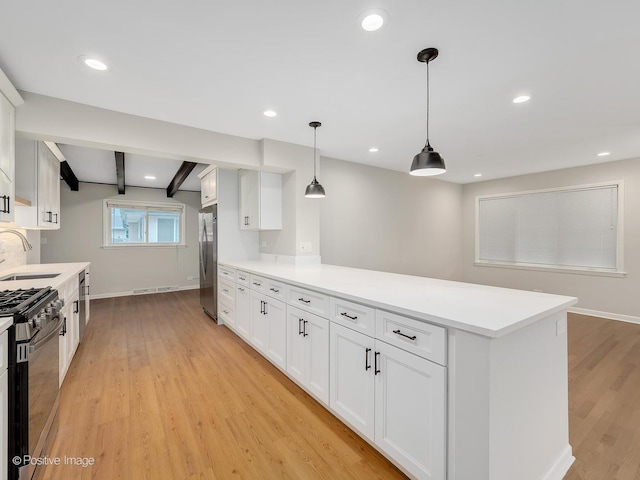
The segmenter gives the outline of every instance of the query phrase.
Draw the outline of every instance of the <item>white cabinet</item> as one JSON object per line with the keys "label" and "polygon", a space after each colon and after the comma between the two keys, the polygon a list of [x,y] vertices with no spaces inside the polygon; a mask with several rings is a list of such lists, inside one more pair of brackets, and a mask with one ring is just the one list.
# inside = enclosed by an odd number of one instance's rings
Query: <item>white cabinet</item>
{"label": "white cabinet", "polygon": [[373,366],[374,350],[374,339],[340,325],[332,323],[330,327],[330,406],[349,424],[362,435],[373,441],[375,432],[374,427],[375,416],[374,405],[374,370]]}
{"label": "white cabinet", "polygon": [[79,344],[79,327],[80,315],[79,282],[77,276],[61,285],[58,289],[59,299],[63,301],[64,305],[60,311],[60,315],[65,319],[63,328],[59,338],[59,347],[60,351],[59,358],[59,383],[62,384],[77,348]]}
{"label": "white cabinet", "polygon": [[16,209],[15,221],[18,227],[45,229],[59,229],[61,220],[60,213],[60,161],[44,142],[38,142],[19,138],[16,142],[16,195],[21,197],[31,202],[31,206],[19,206]]}
{"label": "white cabinet", "polygon": [[235,306],[235,328],[237,333],[246,340],[249,340],[251,328],[251,304],[250,291],[248,287],[240,284],[236,285]]}
{"label": "white cabinet", "polygon": [[362,435],[372,441],[418,479],[445,480],[446,368],[381,341],[372,338],[332,322],[330,329],[330,361],[331,397],[330,404],[334,411]]}
{"label": "white cabinet", "polygon": [[282,230],[282,178],[280,174],[250,170],[239,170],[239,225],[241,230]]}
{"label": "white cabinet", "polygon": [[446,410],[445,406],[446,378],[446,368],[383,342],[376,340],[374,356],[375,399],[375,444],[394,459],[419,480],[444,480],[446,455],[445,445],[446,431]]}
{"label": "white cabinet", "polygon": [[303,387],[326,405],[329,403],[329,321],[325,319],[299,309],[289,306],[287,310],[287,373]]}
{"label": "white cabinet", "polygon": [[202,207],[208,206],[217,203],[217,175],[218,171],[217,168],[206,168],[201,174],[201,203]]}
{"label": "white cabinet", "polygon": [[88,324],[90,317],[90,267],[87,266],[85,269],[85,290],[84,294],[85,302],[85,325]]}
{"label": "white cabinet", "polygon": [[276,365],[283,369],[286,369],[286,304],[282,301],[271,298],[257,291],[250,290],[251,317],[250,342]]}
{"label": "white cabinet", "polygon": [[4,95],[0,92],[0,222],[10,222],[14,220],[15,202],[15,185],[14,181],[15,169],[15,146],[14,142],[15,128],[15,108]]}

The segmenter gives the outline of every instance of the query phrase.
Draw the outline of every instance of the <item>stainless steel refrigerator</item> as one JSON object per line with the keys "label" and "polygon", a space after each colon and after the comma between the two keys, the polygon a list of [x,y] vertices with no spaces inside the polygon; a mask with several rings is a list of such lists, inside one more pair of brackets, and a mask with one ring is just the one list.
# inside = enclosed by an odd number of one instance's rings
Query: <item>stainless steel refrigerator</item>
{"label": "stainless steel refrigerator", "polygon": [[203,310],[217,322],[217,217],[217,205],[213,205],[200,210],[199,217],[200,261],[200,299]]}

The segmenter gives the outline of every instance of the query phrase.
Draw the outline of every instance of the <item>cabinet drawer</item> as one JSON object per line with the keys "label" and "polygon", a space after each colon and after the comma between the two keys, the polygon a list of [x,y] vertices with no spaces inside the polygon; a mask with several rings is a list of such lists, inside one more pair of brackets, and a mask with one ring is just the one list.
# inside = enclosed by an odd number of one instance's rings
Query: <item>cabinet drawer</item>
{"label": "cabinet drawer", "polygon": [[291,286],[289,292],[289,303],[305,310],[323,317],[327,318],[329,314],[329,297],[326,295],[299,287]]}
{"label": "cabinet drawer", "polygon": [[250,285],[249,285],[252,290],[262,292],[266,292],[266,287],[267,279],[264,278],[256,275],[251,274],[253,275],[250,275]]}
{"label": "cabinet drawer", "polygon": [[265,291],[266,295],[279,299],[285,302],[288,300],[289,286],[280,282],[275,281],[270,279],[265,279]]}
{"label": "cabinet drawer", "polygon": [[446,365],[446,329],[442,327],[381,310],[376,310],[376,338],[439,364]]}
{"label": "cabinet drawer", "polygon": [[218,287],[218,293],[221,300],[223,299],[232,305],[235,304],[235,287],[233,283],[224,279],[220,279]]}
{"label": "cabinet drawer", "polygon": [[5,330],[0,336],[0,373],[8,368],[8,331]]}
{"label": "cabinet drawer", "polygon": [[373,308],[349,301],[334,297],[330,298],[330,319],[335,322],[353,330],[358,331],[371,337],[375,337],[375,311]]}
{"label": "cabinet drawer", "polygon": [[235,281],[236,273],[235,269],[222,265],[218,265],[218,276],[220,277],[229,279],[231,281]]}
{"label": "cabinet drawer", "polygon": [[235,310],[234,306],[225,299],[221,297],[219,301],[218,317],[222,319],[224,323],[234,329],[235,323]]}
{"label": "cabinet drawer", "polygon": [[236,282],[245,286],[249,287],[250,285],[250,274],[246,272],[238,270],[236,273]]}

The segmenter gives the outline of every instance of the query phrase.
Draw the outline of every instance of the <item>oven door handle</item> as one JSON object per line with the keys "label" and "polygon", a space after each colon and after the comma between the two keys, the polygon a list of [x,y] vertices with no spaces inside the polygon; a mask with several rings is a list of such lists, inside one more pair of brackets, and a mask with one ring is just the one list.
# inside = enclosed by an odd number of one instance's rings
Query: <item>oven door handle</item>
{"label": "oven door handle", "polygon": [[43,338],[33,342],[29,344],[29,354],[33,353],[38,350],[41,346],[49,341],[53,337],[59,335],[59,331],[64,322],[64,317],[65,316],[61,315],[58,317],[58,321],[55,328]]}

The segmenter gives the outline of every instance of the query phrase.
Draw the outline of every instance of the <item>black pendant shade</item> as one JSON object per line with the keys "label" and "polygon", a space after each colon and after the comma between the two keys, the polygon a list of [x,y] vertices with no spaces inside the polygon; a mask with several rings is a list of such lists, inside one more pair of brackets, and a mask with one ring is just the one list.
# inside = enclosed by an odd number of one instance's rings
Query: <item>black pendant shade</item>
{"label": "black pendant shade", "polygon": [[417,56],[418,61],[426,64],[426,143],[421,152],[414,156],[410,171],[410,174],[414,176],[433,176],[442,174],[446,172],[444,160],[438,152],[434,151],[429,142],[429,62],[433,60],[437,57],[439,52],[436,48],[428,48],[419,52]]}
{"label": "black pendant shade", "polygon": [[434,151],[428,143],[422,150],[421,152],[414,156],[411,167],[410,174],[414,176],[435,176],[446,172],[444,160],[438,152]]}
{"label": "black pendant shade", "polygon": [[313,152],[314,158],[313,160],[314,164],[314,176],[312,182],[306,187],[305,194],[305,198],[325,198],[325,191],[322,185],[317,181],[316,176],[316,132],[317,128],[321,126],[321,123],[317,121],[309,122],[309,126],[314,129],[314,148]]}

